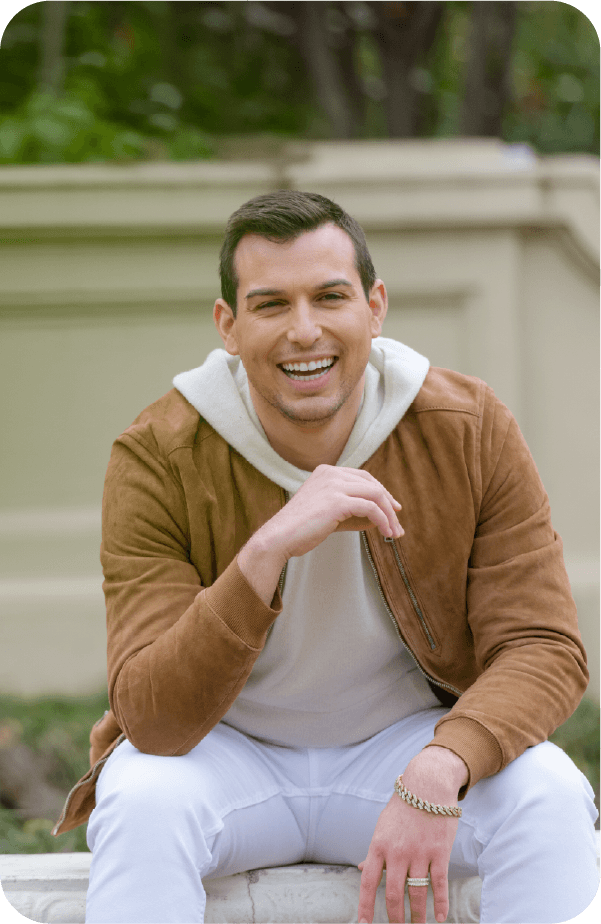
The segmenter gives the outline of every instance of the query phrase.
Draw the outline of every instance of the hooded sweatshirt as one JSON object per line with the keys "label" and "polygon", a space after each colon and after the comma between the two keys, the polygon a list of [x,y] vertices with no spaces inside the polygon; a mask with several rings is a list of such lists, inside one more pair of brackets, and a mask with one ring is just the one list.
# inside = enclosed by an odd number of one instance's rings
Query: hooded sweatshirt
{"label": "hooded sweatshirt", "polygon": [[[350,745],[366,739],[410,714],[440,703],[403,644],[397,628],[388,613],[358,531],[334,533],[310,553],[289,559],[282,596],[283,607],[242,691],[221,721],[251,736],[280,745],[302,747],[326,747]],[[311,474],[282,459],[269,443],[252,402],[246,372],[239,358],[215,349],[201,367],[177,375],[172,383],[200,414],[235,449],[267,477],[293,495]],[[428,360],[407,346],[386,338],[374,338],[366,373],[362,403],[351,434],[337,464],[358,469],[392,432],[418,393],[429,368]]]}

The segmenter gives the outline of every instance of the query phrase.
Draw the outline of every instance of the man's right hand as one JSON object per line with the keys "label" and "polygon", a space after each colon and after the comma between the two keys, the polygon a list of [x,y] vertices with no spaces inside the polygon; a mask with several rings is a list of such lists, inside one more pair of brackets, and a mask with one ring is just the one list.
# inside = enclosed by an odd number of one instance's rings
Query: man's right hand
{"label": "man's right hand", "polygon": [[284,507],[255,533],[238,555],[238,565],[247,580],[267,605],[271,604],[280,573],[289,558],[305,554],[318,546],[335,531],[378,528],[385,538],[399,538],[404,532],[396,516],[402,505],[373,476],[362,470],[320,464],[299,490]]}

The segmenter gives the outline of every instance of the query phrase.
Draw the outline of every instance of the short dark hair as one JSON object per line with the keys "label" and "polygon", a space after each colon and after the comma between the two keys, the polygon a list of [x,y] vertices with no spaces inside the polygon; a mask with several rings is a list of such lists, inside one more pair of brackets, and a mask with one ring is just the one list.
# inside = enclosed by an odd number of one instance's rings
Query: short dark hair
{"label": "short dark hair", "polygon": [[236,248],[244,235],[254,233],[276,242],[285,242],[330,223],[335,225],[348,234],[353,243],[355,252],[355,264],[367,299],[375,282],[376,276],[363,231],[357,222],[333,201],[319,194],[290,190],[279,190],[252,198],[233,213],[228,221],[220,256],[221,296],[232,309],[235,317],[238,282],[234,261]]}

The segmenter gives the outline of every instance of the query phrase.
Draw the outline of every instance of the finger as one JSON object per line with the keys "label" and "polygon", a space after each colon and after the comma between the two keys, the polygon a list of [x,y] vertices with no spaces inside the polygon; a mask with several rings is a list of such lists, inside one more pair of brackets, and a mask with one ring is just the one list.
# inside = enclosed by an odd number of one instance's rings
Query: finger
{"label": "finger", "polygon": [[338,472],[344,472],[355,476],[359,476],[365,480],[369,480],[381,487],[394,507],[398,510],[402,509],[402,505],[375,477],[368,472],[362,469],[353,469],[341,467],[336,467]]}
{"label": "finger", "polygon": [[449,910],[448,873],[446,866],[438,866],[433,863],[430,872],[432,888],[434,899],[434,911],[437,922],[444,922],[448,916]]}
{"label": "finger", "polygon": [[[290,502],[293,506],[295,501],[301,497],[301,492],[308,488],[313,479],[321,485],[321,491],[326,491],[328,503],[332,502],[339,506],[338,527],[342,521],[352,515],[366,516],[378,527],[385,538],[399,538],[404,533],[396,515],[400,506],[380,482],[368,473],[360,470],[327,466],[318,466],[295,498]],[[356,511],[349,507],[348,502],[352,498],[360,498],[371,501],[378,506],[386,518],[388,524],[384,524],[379,516],[373,517],[367,512]]]}
{"label": "finger", "polygon": [[[426,911],[428,890],[428,886],[416,886],[408,885],[408,892],[411,911],[411,920],[412,924],[425,924],[426,920]],[[407,875],[412,878],[428,878],[428,871],[419,871],[413,868]]]}
{"label": "finger", "polygon": [[405,533],[399,521],[397,512],[387,496],[380,502],[381,507],[387,515],[388,522],[390,529],[390,538],[399,538]]}
{"label": "finger", "polygon": [[386,885],[386,904],[387,914],[389,922],[397,924],[404,924],[405,918],[405,885],[407,873],[406,865],[387,868]]}
{"label": "finger", "polygon": [[385,538],[391,538],[399,533],[400,525],[395,517],[396,529],[391,526],[390,520],[388,515],[376,501],[361,497],[348,497],[339,523],[351,517],[367,518],[373,525],[377,527]]}
{"label": "finger", "polygon": [[378,506],[386,516],[388,523],[388,530],[381,530],[386,538],[392,537],[399,538],[404,532],[399,522],[396,509],[393,503],[394,499],[379,482],[372,478],[368,481],[352,478],[345,486],[345,492],[347,496],[370,500]]}
{"label": "finger", "polygon": [[374,914],[375,903],[377,890],[382,877],[384,864],[382,860],[375,857],[371,857],[368,853],[368,857],[358,865],[362,872],[360,886],[358,913],[358,922],[365,924],[371,924]]}
{"label": "finger", "polygon": [[[375,489],[375,493],[374,497],[387,514],[393,535],[399,537],[399,530],[403,532],[398,520],[398,514],[402,508],[401,504],[394,497],[383,485],[371,476],[369,476],[371,480],[370,485]],[[361,473],[365,475],[369,475],[369,473]]]}

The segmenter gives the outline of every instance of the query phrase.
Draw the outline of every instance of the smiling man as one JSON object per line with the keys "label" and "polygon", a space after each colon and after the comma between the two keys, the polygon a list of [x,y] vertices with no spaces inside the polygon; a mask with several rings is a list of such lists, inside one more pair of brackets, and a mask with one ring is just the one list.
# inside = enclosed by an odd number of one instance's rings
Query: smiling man
{"label": "smiling man", "polygon": [[558,537],[551,526],[547,497],[515,420],[482,381],[434,367],[410,348],[381,336],[387,305],[386,288],[374,271],[361,228],[340,207],[320,195],[282,191],[254,198],[230,217],[221,254],[222,292],[213,313],[226,350],[213,351],[202,367],[175,376],[173,390],[142,413],[114,445],[105,488],[102,550],[107,608],[110,712],[92,730],[92,770],[72,792],[57,830],[67,830],[91,816],[87,834],[92,854],[87,922],[202,922],[206,903],[202,880],[253,868],[309,862],[358,865],[362,871],[358,921],[372,921],[376,889],[385,868],[388,920],[403,921],[406,889],[414,921],[425,921],[427,885],[431,882],[437,921],[448,915],[448,877],[482,876],[482,922],[557,922],[571,919],[588,905],[597,889],[592,788],[564,754],[545,739],[577,706],[587,683],[586,664]]}
{"label": "smiling man", "polygon": [[235,313],[224,298],[216,300],[215,319],[228,353],[239,356],[247,373],[250,396],[270,445],[285,459],[304,470],[313,470],[318,463],[337,464],[356,419],[364,391],[365,374],[373,337],[379,335],[386,312],[386,293],[382,281],[376,280],[365,293],[355,262],[353,241],[343,229],[328,223],[288,242],[275,242],[257,234],[247,234],[237,245],[235,262],[238,278],[244,282],[239,287],[240,311]]}

